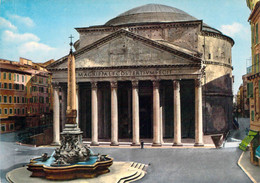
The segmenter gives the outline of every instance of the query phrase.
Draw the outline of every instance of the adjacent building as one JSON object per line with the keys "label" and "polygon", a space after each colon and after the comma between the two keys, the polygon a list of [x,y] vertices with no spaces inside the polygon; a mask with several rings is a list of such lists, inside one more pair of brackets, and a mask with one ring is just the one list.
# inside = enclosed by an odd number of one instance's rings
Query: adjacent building
{"label": "adjacent building", "polygon": [[250,150],[251,158],[251,162],[256,165],[260,165],[260,163],[259,159],[255,156],[257,147],[259,146],[260,142],[260,138],[259,134],[260,128],[260,66],[259,61],[260,47],[259,36],[260,14],[260,1],[258,0],[247,0],[247,4],[251,11],[251,13],[248,20],[249,20],[251,26],[252,36],[252,43],[251,47],[252,53],[252,66],[251,66],[246,70],[250,71],[248,78],[247,76],[248,82],[248,97],[250,101],[250,131],[251,129],[254,136],[254,137],[251,142]]}
{"label": "adjacent building", "polygon": [[[140,139],[152,139],[154,145],[162,145],[165,138],[173,138],[173,145],[182,145],[182,138],[194,138],[194,145],[203,145],[203,134],[223,133],[232,126],[232,103],[233,98],[232,89],[232,64],[231,51],[234,44],[233,39],[183,11],[173,7],[156,4],[149,4],[129,10],[110,20],[103,25],[76,28],[80,36],[74,45],[75,49],[77,89],[78,121],[84,137],[92,138],[92,145],[97,145],[100,139],[111,139],[111,145],[118,145],[120,139],[130,139],[133,145],[140,145]],[[53,123],[58,123],[65,120],[66,100],[59,105],[58,91],[61,90],[62,99],[66,99],[67,75],[67,55],[46,67],[53,73],[54,97],[54,111],[56,115]],[[54,129],[55,134],[60,131]],[[53,141],[59,141],[56,137]],[[59,137],[58,133],[53,136]]]}
{"label": "adjacent building", "polygon": [[249,100],[247,90],[248,84],[247,80],[248,74],[246,74],[242,76],[243,83],[240,86],[236,96],[236,102],[234,107],[235,107],[233,112],[235,113],[236,117],[238,116],[246,118],[250,117],[249,116]]}
{"label": "adjacent building", "polygon": [[1,133],[10,132],[16,129],[21,129],[27,127],[37,127],[45,124],[50,122],[52,118],[51,111],[51,74],[42,66],[38,64],[34,63],[30,60],[21,57],[19,62],[0,59],[1,68],[0,69],[0,111],[1,129]]}

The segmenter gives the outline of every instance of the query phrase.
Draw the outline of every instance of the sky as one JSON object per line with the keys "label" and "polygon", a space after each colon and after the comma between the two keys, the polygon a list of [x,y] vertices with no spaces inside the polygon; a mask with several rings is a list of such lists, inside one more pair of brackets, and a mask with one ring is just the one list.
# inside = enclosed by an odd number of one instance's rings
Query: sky
{"label": "sky", "polygon": [[182,10],[211,26],[219,30],[224,34],[230,36],[235,42],[232,51],[232,63],[234,68],[233,73],[235,80],[233,90],[235,95],[242,81],[242,75],[246,74],[246,67],[251,66],[251,49],[250,26],[248,20],[250,11],[246,4],[246,0],[0,0],[0,58],[14,61],[18,61],[20,57],[26,58],[36,62],[44,62],[52,59],[56,60],[68,54],[69,50],[69,37],[72,33],[75,42],[80,36],[74,28],[79,27],[85,27],[104,24],[109,20],[122,13],[132,8],[143,5],[153,3],[171,6]]}

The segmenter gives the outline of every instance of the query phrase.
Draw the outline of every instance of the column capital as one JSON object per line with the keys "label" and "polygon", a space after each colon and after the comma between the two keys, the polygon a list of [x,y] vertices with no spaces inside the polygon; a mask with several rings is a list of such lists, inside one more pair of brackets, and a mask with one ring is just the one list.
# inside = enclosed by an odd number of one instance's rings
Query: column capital
{"label": "column capital", "polygon": [[138,88],[139,81],[135,80],[133,80],[132,83],[132,88]]}
{"label": "column capital", "polygon": [[93,89],[97,89],[98,85],[97,87],[97,83],[98,82],[94,81],[92,82],[91,83],[91,88]]}
{"label": "column capital", "polygon": [[152,80],[153,86],[153,88],[159,88],[159,80]]}
{"label": "column capital", "polygon": [[200,77],[199,79],[195,79],[195,87],[201,87],[202,83]]}
{"label": "column capital", "polygon": [[179,89],[180,87],[180,80],[173,80],[173,88],[175,89]]}
{"label": "column capital", "polygon": [[112,81],[110,82],[111,88],[117,88],[118,84],[117,81]]}

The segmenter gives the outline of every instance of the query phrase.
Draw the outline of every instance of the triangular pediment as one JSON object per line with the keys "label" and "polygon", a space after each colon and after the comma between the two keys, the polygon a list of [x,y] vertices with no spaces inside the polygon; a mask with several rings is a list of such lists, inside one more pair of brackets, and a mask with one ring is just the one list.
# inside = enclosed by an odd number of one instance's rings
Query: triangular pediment
{"label": "triangular pediment", "polygon": [[[165,44],[142,37],[125,30],[120,30],[85,47],[75,52],[76,64],[76,68],[106,67],[128,66],[132,66],[171,65],[183,65],[198,64],[202,62],[200,56],[197,52],[187,51],[180,49],[176,49],[176,46],[170,46],[170,44]],[[50,68],[54,68],[61,69],[67,68],[67,64],[66,57],[64,57],[55,63],[50,66]]]}

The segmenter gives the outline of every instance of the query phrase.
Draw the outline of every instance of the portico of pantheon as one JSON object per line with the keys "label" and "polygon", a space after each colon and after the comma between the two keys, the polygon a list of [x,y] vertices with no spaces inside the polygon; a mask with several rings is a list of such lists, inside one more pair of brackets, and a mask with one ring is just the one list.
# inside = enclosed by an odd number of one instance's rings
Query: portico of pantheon
{"label": "portico of pantheon", "polygon": [[[183,11],[173,7],[155,4],[149,4],[129,10],[110,20],[103,25],[76,28],[80,38],[74,44],[75,52],[74,52],[76,68],[77,94],[77,107],[78,111],[77,122],[83,133],[83,138],[91,138],[91,145],[98,145],[101,139],[109,139],[112,145],[118,145],[121,139],[129,139],[133,145],[140,145],[141,139],[152,139],[153,146],[162,146],[164,138],[172,138],[173,145],[182,145],[182,138],[194,138],[194,145],[203,145],[203,135],[221,133],[229,129],[232,119],[232,64],[231,51],[234,41],[229,37]],[[53,75],[53,89],[54,93],[53,106],[54,143],[59,143],[59,132],[65,123],[67,80],[67,56],[64,56],[48,66]]]}

